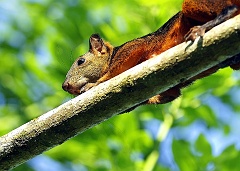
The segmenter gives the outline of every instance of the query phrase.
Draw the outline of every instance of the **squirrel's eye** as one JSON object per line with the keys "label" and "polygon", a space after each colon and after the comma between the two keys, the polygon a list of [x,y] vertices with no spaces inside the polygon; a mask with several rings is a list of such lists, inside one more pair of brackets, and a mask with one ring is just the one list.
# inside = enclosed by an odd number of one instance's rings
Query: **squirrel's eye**
{"label": "squirrel's eye", "polygon": [[84,63],[85,61],[85,59],[84,58],[80,58],[77,62],[78,66]]}

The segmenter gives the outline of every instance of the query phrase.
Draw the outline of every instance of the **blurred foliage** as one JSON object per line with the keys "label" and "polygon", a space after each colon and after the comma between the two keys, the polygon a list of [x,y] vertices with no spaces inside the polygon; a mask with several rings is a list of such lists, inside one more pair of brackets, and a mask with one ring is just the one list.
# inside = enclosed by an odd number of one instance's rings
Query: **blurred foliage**
{"label": "blurred foliage", "polygon": [[[109,170],[117,171],[124,170],[185,170],[240,170],[239,160],[240,134],[238,129],[240,122],[240,99],[240,82],[239,71],[233,71],[227,68],[207,78],[200,80],[183,90],[183,95],[174,102],[164,105],[141,106],[131,113],[117,116],[79,135],[12,170],[24,171],[43,170],[49,171],[62,170],[77,171],[98,170],[102,171]],[[54,108],[73,97],[61,89],[61,85],[68,70],[74,59],[88,50],[88,38],[93,33],[98,33],[108,41],[115,45],[119,45],[127,41],[154,31],[181,9],[182,0],[174,0],[170,1],[164,0],[115,1],[105,0],[100,1],[94,0],[89,1],[83,0],[65,0],[61,1],[51,0],[0,0],[0,7],[0,112],[0,136],[5,134],[34,118]]]}

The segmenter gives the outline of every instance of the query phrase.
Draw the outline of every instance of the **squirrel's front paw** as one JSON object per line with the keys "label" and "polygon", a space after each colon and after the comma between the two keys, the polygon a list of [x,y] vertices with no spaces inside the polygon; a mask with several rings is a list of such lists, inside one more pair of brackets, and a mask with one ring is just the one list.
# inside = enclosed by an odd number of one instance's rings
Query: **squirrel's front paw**
{"label": "squirrel's front paw", "polygon": [[195,26],[191,28],[188,33],[184,36],[185,40],[186,41],[190,41],[188,40],[194,41],[197,37],[201,36],[201,37],[205,34],[206,28],[203,26]]}
{"label": "squirrel's front paw", "polygon": [[97,83],[88,83],[80,89],[80,92],[81,94],[87,91],[93,87],[97,85]]}

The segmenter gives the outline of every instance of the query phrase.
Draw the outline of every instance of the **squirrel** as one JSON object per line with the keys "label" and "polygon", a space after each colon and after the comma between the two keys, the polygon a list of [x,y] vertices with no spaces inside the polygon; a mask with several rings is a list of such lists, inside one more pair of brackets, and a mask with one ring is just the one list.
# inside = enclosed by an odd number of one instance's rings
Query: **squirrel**
{"label": "squirrel", "polygon": [[[89,51],[85,54],[76,59],[67,74],[64,82],[62,86],[63,89],[73,95],[78,95],[101,83],[106,81],[133,67],[138,64],[151,58],[185,41],[194,41],[198,36],[203,36],[205,32],[228,19],[233,17],[240,13],[240,0],[184,0],[182,6],[182,10],[169,19],[164,25],[154,32],[127,42],[119,46],[114,47],[109,43],[105,41],[97,34],[91,34],[89,41]],[[168,90],[145,101],[141,104],[164,104],[172,101],[181,95],[180,90],[190,84],[194,81],[212,74],[221,68],[229,66],[233,69],[237,70],[240,69],[240,53],[215,66],[193,77],[188,80],[173,87]]]}

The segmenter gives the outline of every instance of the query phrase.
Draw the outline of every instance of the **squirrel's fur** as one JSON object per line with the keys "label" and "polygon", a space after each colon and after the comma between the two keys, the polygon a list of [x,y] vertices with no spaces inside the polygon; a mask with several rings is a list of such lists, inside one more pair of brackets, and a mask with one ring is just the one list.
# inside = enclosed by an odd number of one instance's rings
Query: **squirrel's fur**
{"label": "squirrel's fur", "polygon": [[[99,84],[100,83],[110,79],[134,66],[159,54],[187,40],[191,40],[193,41],[199,36],[203,36],[206,31],[228,19],[240,13],[239,6],[240,8],[240,0],[184,0],[182,7],[182,10],[175,15],[156,31],[144,36],[127,42],[117,47],[113,47],[110,43],[103,41],[101,37],[97,34],[92,35],[89,40],[89,51],[85,54],[81,56],[75,61],[70,69],[62,86],[64,90],[74,95],[78,95]],[[228,66],[232,67],[234,69],[240,69],[240,55],[233,56],[235,57],[230,58],[219,65],[213,67],[186,81],[162,93],[151,98],[143,103],[158,104],[170,102],[180,96],[180,89],[188,85],[197,79],[199,79],[209,75],[215,72],[220,68]]]}

